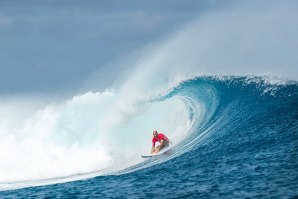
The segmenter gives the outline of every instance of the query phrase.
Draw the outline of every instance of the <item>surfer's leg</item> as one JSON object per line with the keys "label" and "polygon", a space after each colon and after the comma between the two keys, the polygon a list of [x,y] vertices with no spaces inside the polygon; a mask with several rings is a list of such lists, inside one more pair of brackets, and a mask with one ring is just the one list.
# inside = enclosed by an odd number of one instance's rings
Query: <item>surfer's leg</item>
{"label": "surfer's leg", "polygon": [[160,144],[159,146],[153,147],[152,146],[151,154],[155,154],[159,152],[160,150]]}
{"label": "surfer's leg", "polygon": [[160,153],[161,148],[161,144],[158,146],[157,146],[154,152],[156,155],[159,151]]}
{"label": "surfer's leg", "polygon": [[162,140],[160,146],[160,150],[158,151],[160,151],[168,147],[169,146],[169,142],[165,141],[166,140]]}

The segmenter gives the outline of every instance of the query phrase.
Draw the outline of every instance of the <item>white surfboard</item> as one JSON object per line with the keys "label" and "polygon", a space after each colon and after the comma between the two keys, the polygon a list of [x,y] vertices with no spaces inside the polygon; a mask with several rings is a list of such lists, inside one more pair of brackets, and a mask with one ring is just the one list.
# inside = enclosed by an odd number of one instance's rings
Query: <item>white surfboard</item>
{"label": "white surfboard", "polygon": [[142,158],[150,158],[155,155],[141,155]]}
{"label": "white surfboard", "polygon": [[160,153],[147,155],[141,155],[142,158],[151,158],[152,157],[161,155],[169,151],[171,148],[170,147],[166,149],[161,151]]}

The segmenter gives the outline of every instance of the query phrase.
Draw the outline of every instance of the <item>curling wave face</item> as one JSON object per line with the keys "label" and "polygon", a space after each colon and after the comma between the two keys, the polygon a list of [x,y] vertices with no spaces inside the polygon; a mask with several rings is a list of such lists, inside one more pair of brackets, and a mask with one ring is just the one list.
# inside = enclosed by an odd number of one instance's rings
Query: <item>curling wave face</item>
{"label": "curling wave face", "polygon": [[[200,197],[227,197],[246,196],[250,197],[273,196],[279,197],[290,196],[295,196],[297,188],[297,157],[298,142],[297,138],[298,120],[298,83],[293,81],[284,81],[267,77],[199,77],[183,82],[161,99],[166,100],[172,97],[182,96],[188,106],[189,117],[195,117],[195,122],[189,130],[188,135],[181,143],[174,148],[171,155],[152,159],[125,170],[119,174],[135,171],[124,177],[119,176],[121,184],[130,179],[146,177],[142,182],[147,185],[137,188],[138,193],[157,194],[166,189],[168,194],[175,193],[175,197],[195,196]],[[157,173],[163,176],[161,181],[151,181]],[[122,194],[126,191],[136,193],[135,190],[125,189]],[[196,104],[200,104],[200,109],[196,108]],[[112,177],[108,181],[113,182]],[[196,113],[201,112],[199,117]],[[94,181],[99,182],[100,178]],[[147,189],[148,185],[151,189]]]}

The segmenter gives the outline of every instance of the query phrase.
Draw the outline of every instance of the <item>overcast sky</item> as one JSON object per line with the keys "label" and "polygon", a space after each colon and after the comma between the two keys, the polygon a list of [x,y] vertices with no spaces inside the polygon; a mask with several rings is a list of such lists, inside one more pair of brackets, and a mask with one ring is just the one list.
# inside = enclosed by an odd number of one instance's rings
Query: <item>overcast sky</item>
{"label": "overcast sky", "polygon": [[67,88],[76,88],[95,71],[106,66],[110,62],[147,45],[170,34],[202,13],[222,6],[221,1],[209,1],[185,0],[181,1],[169,0],[158,0],[142,1],[138,0],[118,1],[89,0],[85,1],[79,0],[0,0],[0,94],[24,92],[50,92]]}
{"label": "overcast sky", "polygon": [[[205,14],[209,14],[233,5],[237,1],[229,0],[130,0],[122,1],[108,0],[0,0],[0,94],[54,92],[64,90],[76,90],[94,73],[100,71],[101,75],[110,78],[113,82],[113,69],[109,68],[109,63],[131,54],[157,41],[167,40],[173,33],[178,31],[188,24]],[[283,54],[290,54],[294,52],[285,52],[287,45],[292,43],[286,35],[276,27],[273,36],[269,33],[274,24],[264,32],[260,39],[266,38],[266,34],[274,38],[277,34],[279,44],[274,44],[274,48],[283,47]],[[226,13],[227,18],[218,20],[215,24],[222,27],[219,31],[228,35],[231,28],[227,28],[227,33],[224,29],[225,25],[230,26],[233,22]],[[279,24],[283,24],[291,31],[291,35],[295,35],[295,25],[289,23],[295,23],[295,19],[288,21],[280,19]],[[271,1],[260,1],[255,2],[245,15],[252,12],[258,7],[260,2],[263,7],[258,9],[266,9]],[[278,13],[278,17],[286,16],[287,6]],[[297,62],[297,58],[292,56],[291,69]],[[282,1],[287,3],[292,2],[289,8],[298,5],[293,1]],[[236,51],[243,50],[243,46],[236,48],[231,47]],[[214,40],[218,38],[214,33],[210,32]],[[295,41],[291,48],[295,51],[296,47]],[[256,25],[263,27],[258,22],[256,17]],[[204,34],[208,35],[208,28],[206,28]],[[244,61],[241,57],[238,66]],[[247,28],[253,29],[254,25],[251,22],[252,26]],[[253,36],[258,37],[257,31]],[[207,60],[209,64],[212,57]],[[240,42],[246,38],[240,38]],[[214,42],[213,47],[218,45]],[[294,14],[292,18],[298,16]],[[266,20],[267,15],[262,20]],[[238,21],[238,26],[242,23]],[[282,44],[285,40],[287,44]],[[280,59],[286,58],[285,55]],[[247,0],[242,2],[251,2]],[[226,20],[227,24],[223,24]],[[122,67],[130,67],[126,65]]]}

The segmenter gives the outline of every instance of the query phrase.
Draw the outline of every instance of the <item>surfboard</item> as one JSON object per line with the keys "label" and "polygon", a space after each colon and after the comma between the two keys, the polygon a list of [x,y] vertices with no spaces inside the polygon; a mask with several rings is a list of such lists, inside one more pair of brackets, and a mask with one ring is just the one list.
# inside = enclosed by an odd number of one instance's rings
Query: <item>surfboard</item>
{"label": "surfboard", "polygon": [[166,153],[167,154],[168,154],[167,151],[168,153],[171,148],[170,147],[166,149],[161,151],[160,153],[156,154],[145,155],[141,155],[142,158],[151,158],[157,156],[159,156]]}
{"label": "surfboard", "polygon": [[141,155],[142,158],[150,158],[155,155]]}

